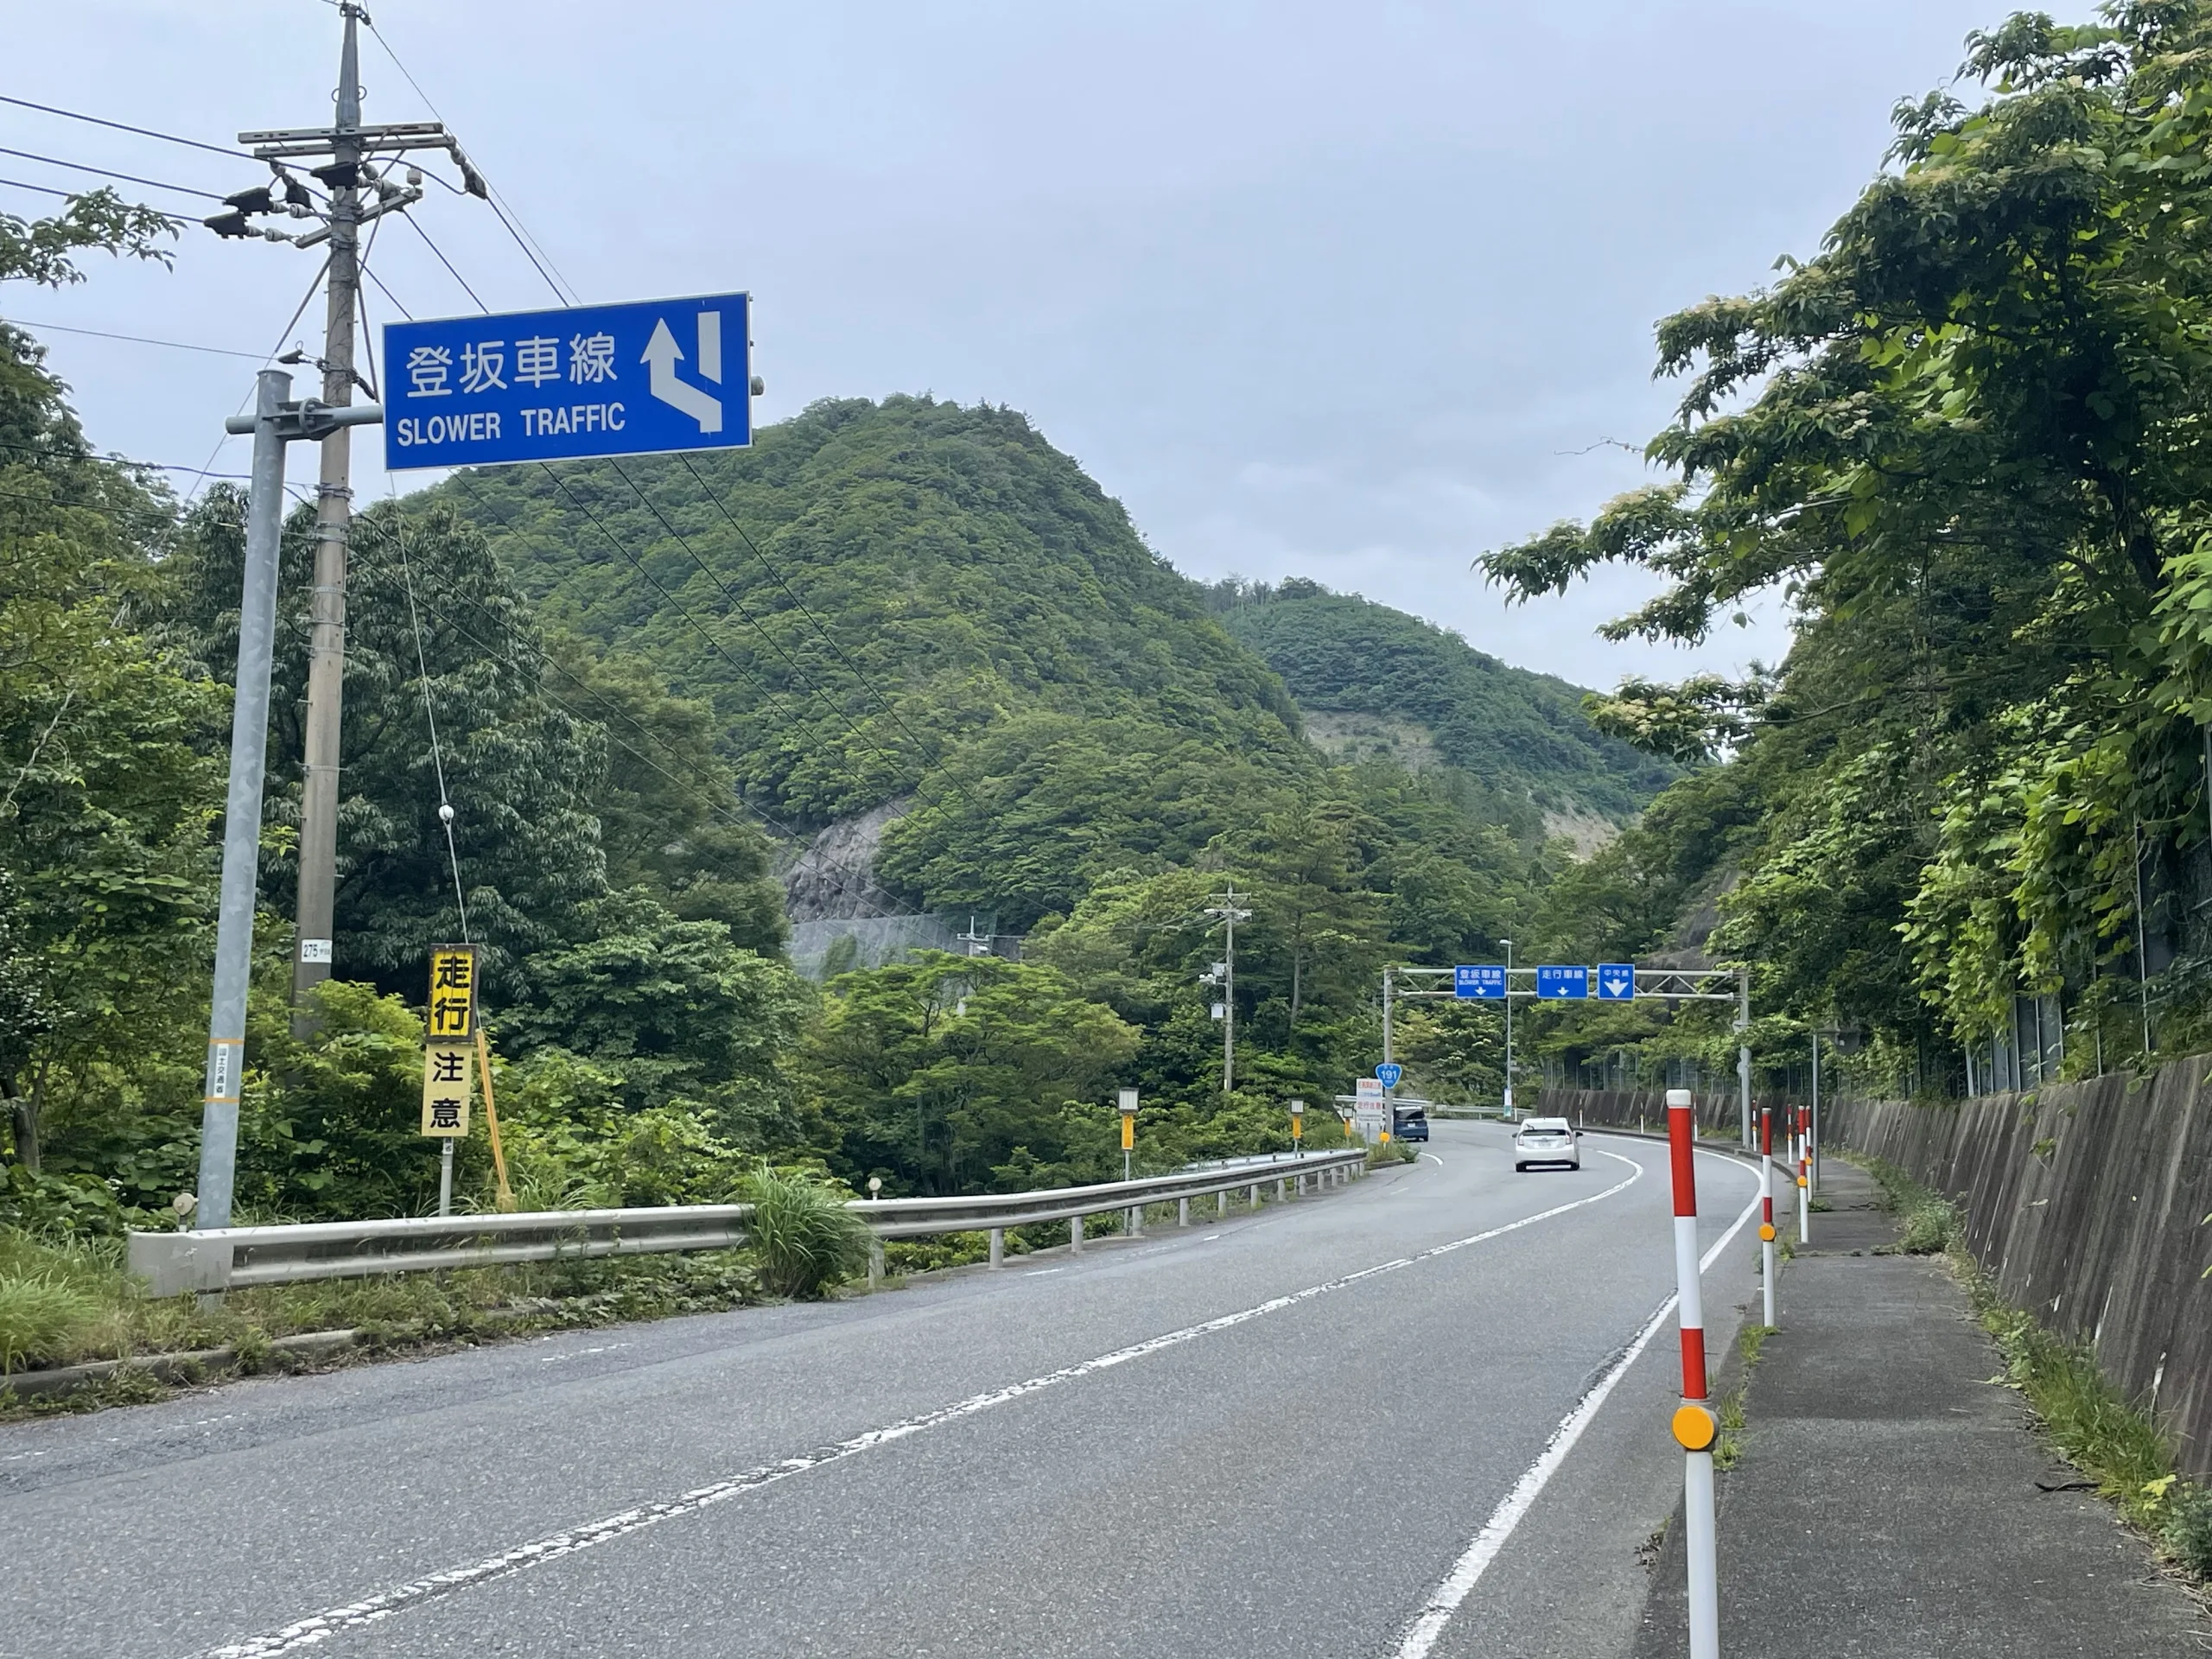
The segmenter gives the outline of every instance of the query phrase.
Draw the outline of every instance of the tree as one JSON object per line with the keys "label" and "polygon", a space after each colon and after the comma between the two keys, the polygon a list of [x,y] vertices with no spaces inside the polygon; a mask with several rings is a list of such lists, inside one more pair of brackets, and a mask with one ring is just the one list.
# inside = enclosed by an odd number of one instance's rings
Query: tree
{"label": "tree", "polygon": [[924,951],[907,963],[846,976],[830,986],[822,1020],[804,1046],[804,1065],[837,1140],[839,1167],[855,1175],[884,1171],[898,1190],[931,1193],[967,1191],[1027,1148],[1032,1162],[1060,1160],[1071,1148],[1069,1114],[1090,1113],[1103,1128],[1109,1089],[1135,1052],[1139,1033],[1107,1008],[1083,999],[1056,969],[1040,965]]}
{"label": "tree", "polygon": [[[2212,27],[2197,0],[2111,5],[2096,25],[2065,28],[2028,14],[1969,40],[1969,67],[1996,92],[1974,111],[1944,95],[1900,108],[1892,162],[1808,259],[1764,292],[1697,305],[1660,325],[1660,369],[1688,378],[1677,419],[1649,448],[1675,480],[1620,498],[1593,518],[1486,555],[1482,567],[1521,598],[1557,589],[1600,562],[1637,563],[1666,579],[1662,594],[1605,632],[1694,642],[1753,593],[1788,583],[1798,605],[1797,639],[1775,696],[1756,709],[1726,688],[1684,687],[1670,712],[1651,688],[1628,687],[1620,711],[1703,746],[1740,735],[1709,716],[1751,717],[1741,753],[1765,816],[1727,937],[1774,946],[1786,1001],[1810,1014],[1849,1004],[1904,1039],[1926,1038],[1930,1012],[1869,990],[1902,977],[1894,931],[1909,925],[1912,963],[1952,1031],[1981,1035],[2020,989],[2081,988],[2133,918],[2133,896],[2105,901],[2148,838],[2154,868],[2200,841],[2199,717],[2212,711],[2191,559],[2212,525],[2212,460],[2196,439],[2205,416],[2212,276],[2202,232],[2212,220],[2212,83],[2203,66]],[[1995,901],[1962,909],[1943,898],[1980,887]]]}
{"label": "tree", "polygon": [[[455,863],[473,937],[483,944],[486,982],[503,1002],[527,995],[523,958],[588,937],[584,907],[608,890],[595,806],[607,772],[604,728],[579,719],[543,695],[544,652],[527,603],[480,536],[447,508],[417,515],[398,503],[379,503],[354,521],[350,559],[339,858],[337,969],[403,995],[418,996],[429,946],[461,935]],[[288,913],[295,894],[312,559],[312,512],[302,507],[288,521],[280,575],[279,646],[272,672],[270,847],[262,863],[264,903]],[[174,623],[220,679],[234,672],[243,500],[233,491],[211,489],[188,519]],[[440,813],[442,791],[454,807],[450,849]]]}
{"label": "tree", "polygon": [[501,1020],[502,1039],[522,1053],[556,1048],[590,1059],[619,1079],[616,1094],[632,1109],[683,1101],[697,1110],[740,1107],[738,1097],[776,1092],[783,1058],[796,1038],[806,1007],[802,986],[787,965],[734,945],[728,925],[713,920],[681,921],[649,896],[634,892],[594,903],[588,917],[590,938],[531,957],[525,969],[534,995]]}

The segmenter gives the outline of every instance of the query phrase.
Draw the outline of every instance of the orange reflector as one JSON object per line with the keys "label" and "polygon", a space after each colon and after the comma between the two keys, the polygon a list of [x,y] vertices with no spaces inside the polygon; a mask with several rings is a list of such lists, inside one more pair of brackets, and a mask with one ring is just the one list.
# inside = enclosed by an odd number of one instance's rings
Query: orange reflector
{"label": "orange reflector", "polygon": [[1777,1236],[1777,1230],[1771,1223],[1762,1223],[1759,1230],[1759,1236],[1763,1242],[1773,1242]]}
{"label": "orange reflector", "polygon": [[1675,1438],[1688,1450],[1695,1452],[1708,1450],[1718,1437],[1718,1420],[1710,1408],[1699,1405],[1684,1404],[1673,1415],[1671,1426]]}

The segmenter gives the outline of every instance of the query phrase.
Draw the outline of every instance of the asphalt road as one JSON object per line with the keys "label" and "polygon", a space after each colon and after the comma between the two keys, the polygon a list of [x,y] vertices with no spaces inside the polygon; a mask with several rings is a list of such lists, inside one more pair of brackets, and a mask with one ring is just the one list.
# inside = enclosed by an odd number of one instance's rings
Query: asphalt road
{"label": "asphalt road", "polygon": [[[1069,1255],[1064,1249],[848,1301],[690,1318],[296,1378],[246,1381],[152,1406],[0,1428],[0,1560],[6,1560],[5,1656],[524,1656],[1058,1655],[1604,1656],[1630,1651],[1646,1579],[1637,1554],[1673,1505],[1681,1465],[1665,1427],[1676,1383],[1672,1320],[1622,1364],[1674,1288],[1664,1147],[1591,1133],[1581,1173],[1514,1173],[1502,1126],[1439,1122],[1430,1156],[1319,1198]],[[1719,1353],[1756,1285],[1756,1229],[1745,1226],[1707,1273],[1708,1343]],[[1701,1156],[1706,1241],[1716,1245],[1757,1192],[1755,1171]]]}

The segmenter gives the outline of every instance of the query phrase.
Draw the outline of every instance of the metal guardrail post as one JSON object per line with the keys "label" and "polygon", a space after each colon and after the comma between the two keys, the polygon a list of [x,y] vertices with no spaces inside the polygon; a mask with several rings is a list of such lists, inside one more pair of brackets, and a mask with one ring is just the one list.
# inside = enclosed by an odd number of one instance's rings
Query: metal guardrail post
{"label": "metal guardrail post", "polygon": [[1255,1210],[1261,1206],[1261,1191],[1259,1184],[1254,1182],[1249,1187],[1249,1207]]}
{"label": "metal guardrail post", "polygon": [[1003,1266],[1005,1229],[994,1226],[988,1232],[989,1247],[988,1267],[993,1269],[1001,1269]]}
{"label": "metal guardrail post", "polygon": [[871,1290],[880,1287],[885,1277],[885,1249],[883,1241],[879,1238],[872,1238],[869,1246],[868,1285]]}
{"label": "metal guardrail post", "polygon": [[1071,1254],[1080,1253],[1084,1248],[1084,1230],[1083,1218],[1080,1215],[1071,1217],[1069,1224]]}
{"label": "metal guardrail post", "polygon": [[1278,1177],[1275,1182],[1276,1191],[1275,1196],[1278,1202],[1282,1202],[1287,1198],[1286,1178]]}
{"label": "metal guardrail post", "polygon": [[1186,1227],[1190,1226],[1190,1199],[1186,1197],[1179,1199],[1178,1227]]}

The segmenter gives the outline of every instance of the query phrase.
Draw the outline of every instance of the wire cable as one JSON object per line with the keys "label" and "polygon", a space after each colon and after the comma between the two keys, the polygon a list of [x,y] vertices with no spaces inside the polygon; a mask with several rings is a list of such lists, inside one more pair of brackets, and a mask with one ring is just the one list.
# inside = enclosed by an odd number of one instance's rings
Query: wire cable
{"label": "wire cable", "polygon": [[0,102],[71,119],[152,138],[222,156],[232,161],[251,160],[237,149],[228,149],[177,136],[0,93]]}
{"label": "wire cable", "polygon": [[170,348],[263,362],[269,361],[268,354],[257,354],[237,350],[46,322],[37,322],[10,317],[5,320],[9,326],[35,333],[60,332],[96,338]]}
{"label": "wire cable", "polygon": [[[59,197],[66,200],[77,200],[87,193],[73,192],[50,186],[41,185],[0,176],[0,185]],[[142,210],[180,226],[198,225],[200,220],[147,207]]]}
{"label": "wire cable", "polygon": [[6,155],[119,181],[200,197],[223,203],[226,199],[213,192],[124,173],[41,154],[0,146],[0,155]]}

